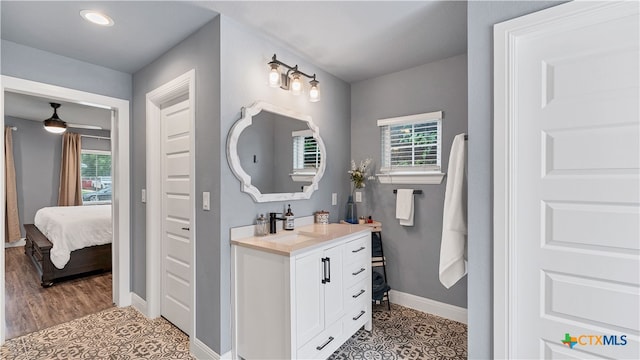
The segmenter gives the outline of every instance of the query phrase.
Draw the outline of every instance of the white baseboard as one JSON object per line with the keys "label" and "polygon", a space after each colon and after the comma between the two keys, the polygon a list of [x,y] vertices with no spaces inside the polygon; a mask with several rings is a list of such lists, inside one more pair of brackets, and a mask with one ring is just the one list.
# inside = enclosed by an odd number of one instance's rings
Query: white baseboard
{"label": "white baseboard", "polygon": [[20,240],[10,243],[5,243],[5,249],[8,248],[10,248],[22,246],[26,245],[26,240],[25,238],[21,238]]}
{"label": "white baseboard", "polygon": [[467,309],[414,295],[394,290],[389,291],[390,302],[424,312],[440,316],[448,319],[467,324]]}
{"label": "white baseboard", "polygon": [[190,351],[192,356],[199,360],[210,360],[231,359],[230,351],[221,356],[214,351],[201,341],[196,338],[190,338]]}
{"label": "white baseboard", "polygon": [[131,292],[131,305],[145,316],[148,316],[147,309],[147,302],[138,295],[135,293]]}

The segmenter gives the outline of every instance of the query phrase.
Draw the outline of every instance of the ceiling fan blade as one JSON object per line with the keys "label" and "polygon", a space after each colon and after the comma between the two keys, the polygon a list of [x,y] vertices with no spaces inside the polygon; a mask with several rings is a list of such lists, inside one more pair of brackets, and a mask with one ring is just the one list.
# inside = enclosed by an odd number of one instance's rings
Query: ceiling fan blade
{"label": "ceiling fan blade", "polygon": [[104,129],[102,127],[94,125],[76,124],[71,123],[67,123],[67,125],[68,127],[84,129],[100,130]]}

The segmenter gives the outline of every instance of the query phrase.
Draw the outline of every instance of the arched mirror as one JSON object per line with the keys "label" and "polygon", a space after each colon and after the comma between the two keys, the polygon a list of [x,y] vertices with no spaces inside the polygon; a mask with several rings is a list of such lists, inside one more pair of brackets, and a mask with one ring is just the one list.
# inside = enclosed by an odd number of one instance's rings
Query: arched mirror
{"label": "arched mirror", "polygon": [[308,199],[317,188],[326,166],[326,151],[317,126],[312,121],[311,116],[286,109],[265,102],[259,101],[248,107],[242,109],[242,115],[229,132],[227,143],[227,157],[232,170],[241,183],[241,190],[251,195],[256,202],[261,202]]}

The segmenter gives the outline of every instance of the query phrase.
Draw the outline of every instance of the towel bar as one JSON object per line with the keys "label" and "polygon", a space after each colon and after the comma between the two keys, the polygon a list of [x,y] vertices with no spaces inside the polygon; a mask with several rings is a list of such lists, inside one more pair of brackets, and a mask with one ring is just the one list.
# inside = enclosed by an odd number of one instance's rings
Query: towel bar
{"label": "towel bar", "polygon": [[[413,194],[421,194],[424,192],[421,190],[415,190],[414,189]],[[394,189],[393,192],[395,194],[397,193],[397,189]]]}

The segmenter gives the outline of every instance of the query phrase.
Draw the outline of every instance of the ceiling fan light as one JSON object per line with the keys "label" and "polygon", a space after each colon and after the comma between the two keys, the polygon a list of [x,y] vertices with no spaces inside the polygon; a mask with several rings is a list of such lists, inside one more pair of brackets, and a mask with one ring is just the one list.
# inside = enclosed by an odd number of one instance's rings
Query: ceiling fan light
{"label": "ceiling fan light", "polygon": [[46,119],[48,120],[44,120],[44,126],[45,130],[51,133],[60,134],[66,131],[67,126],[65,122],[61,120],[53,119]]}
{"label": "ceiling fan light", "polygon": [[43,125],[46,131],[51,133],[60,134],[66,131],[67,125],[64,121],[59,118],[57,114],[57,109],[61,106],[57,103],[50,103],[51,107],[55,110],[51,117],[43,121]]}

